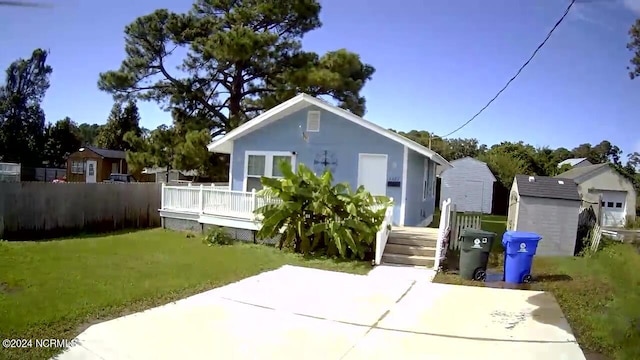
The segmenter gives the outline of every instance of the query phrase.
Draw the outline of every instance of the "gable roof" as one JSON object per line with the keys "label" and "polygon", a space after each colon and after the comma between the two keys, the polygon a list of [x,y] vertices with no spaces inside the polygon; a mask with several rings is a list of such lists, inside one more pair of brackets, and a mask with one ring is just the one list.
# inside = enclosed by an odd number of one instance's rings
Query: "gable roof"
{"label": "gable roof", "polygon": [[[468,156],[466,157],[465,157],[450,161],[450,164],[455,168],[455,164],[460,162],[462,161],[466,161],[470,160],[473,162],[477,163],[479,165],[483,166],[491,177],[492,181],[497,181],[497,180],[492,172],[486,163],[475,158]],[[441,176],[444,171],[449,170],[440,166],[437,166],[436,171],[436,176]]]}
{"label": "gable roof", "polygon": [[122,159],[126,159],[126,153],[125,151],[115,150],[106,149],[89,146],[85,146],[84,149],[87,149],[91,151],[104,158]]}
{"label": "gable roof", "polygon": [[[581,198],[578,192],[578,185],[572,179],[547,177],[541,176],[516,175],[515,180],[517,184],[518,193],[522,196],[542,198],[557,199],[581,201]],[[533,181],[529,180],[533,177]]]}
{"label": "gable roof", "polygon": [[574,166],[582,162],[583,161],[587,160],[587,158],[572,158],[561,161],[558,165],[558,167],[562,167],[562,166],[567,164],[573,167]]}
{"label": "gable roof", "polygon": [[608,163],[599,164],[577,167],[578,168],[573,168],[556,176],[559,178],[563,178],[572,179],[577,181],[580,178],[589,177],[596,174],[600,170],[608,166]]}
{"label": "gable roof", "polygon": [[452,167],[450,163],[437,153],[401,135],[389,130],[385,129],[350,112],[307,94],[302,93],[265,112],[228,133],[224,136],[218,139],[213,140],[208,146],[208,150],[212,152],[229,153],[232,151],[232,141],[251,132],[263,127],[297,111],[305,108],[309,106],[315,106],[323,110],[327,111],[397,142],[431,159],[446,168]]}

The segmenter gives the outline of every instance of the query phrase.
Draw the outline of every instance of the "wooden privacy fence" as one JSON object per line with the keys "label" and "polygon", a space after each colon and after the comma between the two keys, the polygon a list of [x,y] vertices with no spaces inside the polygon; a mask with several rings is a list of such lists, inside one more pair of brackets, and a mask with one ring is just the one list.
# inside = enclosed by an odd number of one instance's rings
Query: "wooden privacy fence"
{"label": "wooden privacy fence", "polygon": [[96,183],[92,184],[82,183],[8,183],[0,185],[0,239],[13,240],[34,240],[74,235],[86,232],[105,232],[130,228],[144,228],[160,226],[160,218],[158,210],[161,206],[161,184],[151,183]]}

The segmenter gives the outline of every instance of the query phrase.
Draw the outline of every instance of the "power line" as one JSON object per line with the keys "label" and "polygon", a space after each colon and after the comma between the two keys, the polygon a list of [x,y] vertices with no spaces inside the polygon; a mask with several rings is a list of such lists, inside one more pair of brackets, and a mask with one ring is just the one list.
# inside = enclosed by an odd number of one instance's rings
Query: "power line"
{"label": "power line", "polygon": [[440,136],[440,138],[445,138],[455,133],[463,128],[471,122],[477,117],[495,101],[520,74],[524,69],[533,59],[539,51],[546,43],[556,29],[562,22],[568,14],[570,10],[576,1],[577,0],[572,0],[559,20],[555,24],[549,32],[545,38],[540,44],[534,51],[527,61],[523,64],[512,78],[505,84],[503,88],[499,90],[495,96],[483,107],[474,115],[470,119],[454,130],[444,136]]}

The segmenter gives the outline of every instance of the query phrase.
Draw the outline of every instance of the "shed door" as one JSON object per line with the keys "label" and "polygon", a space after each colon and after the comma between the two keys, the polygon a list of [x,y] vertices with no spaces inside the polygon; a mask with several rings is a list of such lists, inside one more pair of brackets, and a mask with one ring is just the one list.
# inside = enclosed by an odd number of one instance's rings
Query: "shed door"
{"label": "shed door", "polygon": [[387,171],[387,154],[359,154],[358,173],[358,186],[362,186],[373,195],[386,195]]}
{"label": "shed door", "polygon": [[96,171],[97,173],[97,161],[93,160],[87,160],[86,163],[86,182],[89,183],[96,183],[97,176]]}
{"label": "shed door", "polygon": [[602,191],[602,222],[604,226],[623,226],[626,218],[626,198],[627,192],[619,191]]}
{"label": "shed door", "polygon": [[465,180],[461,189],[458,190],[456,194],[456,205],[459,211],[466,212],[482,212],[483,194],[483,182],[481,181]]}

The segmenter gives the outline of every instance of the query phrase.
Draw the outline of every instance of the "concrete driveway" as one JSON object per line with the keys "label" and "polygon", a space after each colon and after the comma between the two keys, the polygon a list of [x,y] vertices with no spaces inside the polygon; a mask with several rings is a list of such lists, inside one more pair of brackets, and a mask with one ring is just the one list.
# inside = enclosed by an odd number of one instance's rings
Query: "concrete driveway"
{"label": "concrete driveway", "polygon": [[170,304],[92,326],[77,337],[77,344],[58,357],[62,360],[92,359],[297,359],[489,359],[516,357],[520,360],[529,359],[585,359],[555,299],[548,293],[434,284],[427,281],[414,281],[411,276],[382,276],[394,273],[378,271],[367,276],[338,273],[298,267],[285,266],[280,269],[268,272]]}

